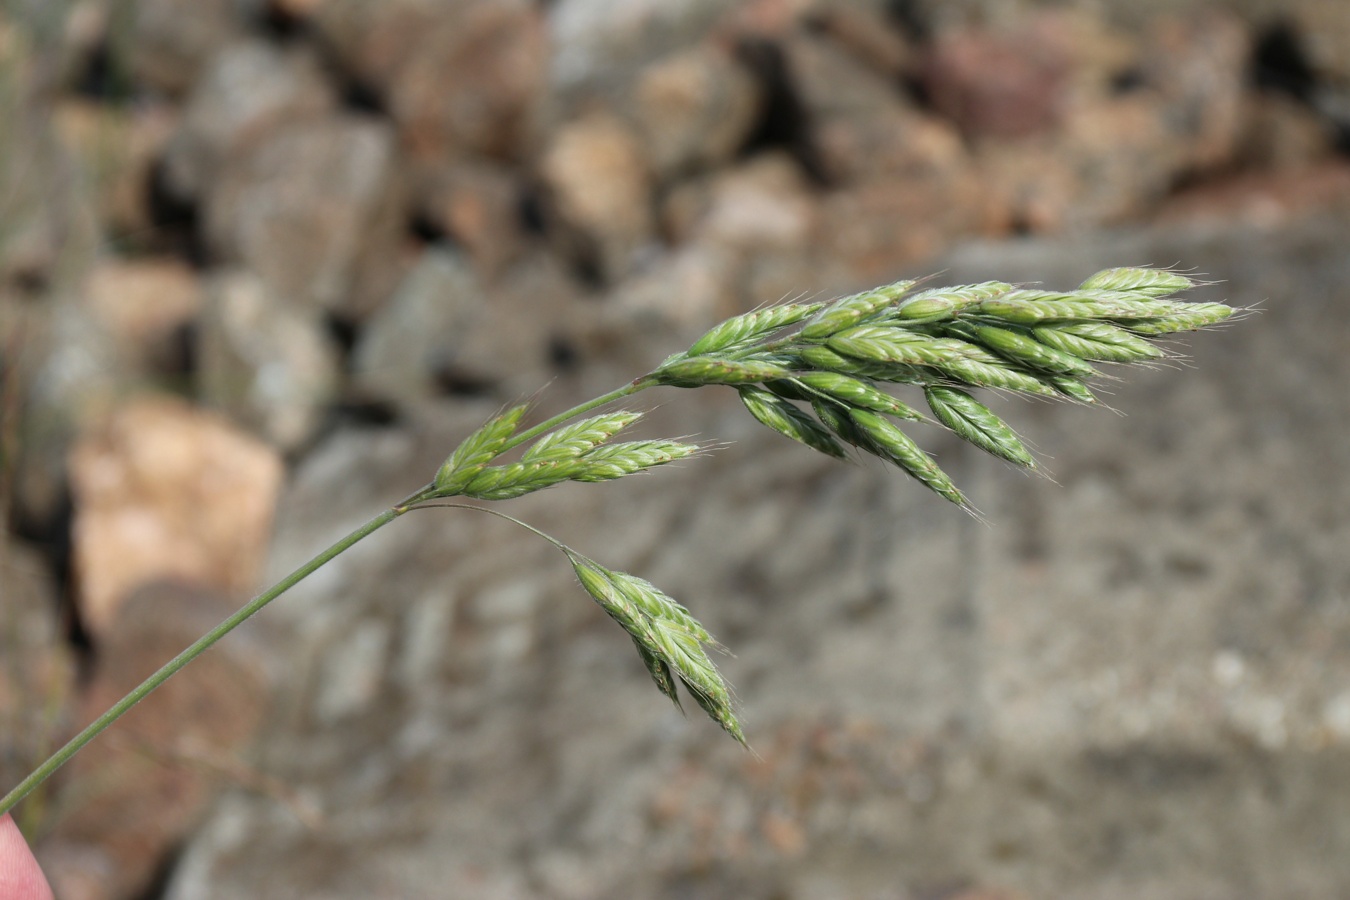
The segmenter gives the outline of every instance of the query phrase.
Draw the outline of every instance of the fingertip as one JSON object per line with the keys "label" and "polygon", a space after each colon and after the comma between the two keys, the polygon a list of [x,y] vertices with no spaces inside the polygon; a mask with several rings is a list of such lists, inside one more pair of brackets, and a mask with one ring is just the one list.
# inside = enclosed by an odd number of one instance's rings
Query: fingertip
{"label": "fingertip", "polygon": [[0,817],[0,900],[53,900],[52,891],[17,825],[8,813]]}

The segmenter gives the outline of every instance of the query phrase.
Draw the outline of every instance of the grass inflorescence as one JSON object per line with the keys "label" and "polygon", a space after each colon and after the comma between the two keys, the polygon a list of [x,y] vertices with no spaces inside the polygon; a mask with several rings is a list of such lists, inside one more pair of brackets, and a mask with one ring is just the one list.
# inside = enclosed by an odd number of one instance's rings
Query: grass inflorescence
{"label": "grass inflorescence", "polygon": [[[1104,364],[1148,364],[1169,356],[1154,339],[1218,324],[1236,312],[1225,304],[1184,302],[1173,295],[1197,285],[1189,276],[1165,269],[1117,268],[1098,272],[1071,291],[1047,291],[994,282],[920,290],[917,281],[901,281],[824,303],[790,303],[758,309],[716,325],[691,346],[633,382],[522,430],[529,409],[525,404],[508,408],[468,436],[446,459],[433,481],[355,529],[229,616],[122,698],[0,799],[0,814],[7,812],[97,735],[230,631],[356,543],[413,509],[463,504],[442,502],[456,496],[485,502],[512,499],[566,482],[608,481],[694,456],[708,448],[679,440],[613,440],[642,416],[640,412],[592,412],[648,388],[724,386],[737,392],[752,418],[774,431],[833,458],[847,457],[850,447],[893,464],[940,496],[968,510],[966,496],[900,425],[934,420],[966,442],[1027,470],[1037,465],[1014,431],[971,392],[979,388],[1091,404],[1097,402],[1090,386]],[[641,578],[605,568],[523,522],[512,519],[562,549],[587,593],[627,632],[656,687],[678,705],[677,683],[730,735],[745,744],[728,687],[706,653],[716,643],[689,610]],[[933,420],[889,393],[893,383],[920,388]],[[511,519],[493,508],[471,507]]]}
{"label": "grass inflorescence", "polygon": [[[750,416],[767,428],[826,455],[844,459],[852,448],[893,464],[941,497],[970,510],[967,497],[900,424],[932,421],[979,449],[1021,468],[1035,469],[1036,461],[1013,429],[971,392],[979,388],[1091,404],[1097,402],[1090,386],[1104,364],[1150,363],[1169,355],[1152,338],[1213,325],[1235,312],[1224,304],[1184,302],[1173,295],[1197,285],[1184,274],[1164,269],[1118,268],[1101,271],[1070,292],[1033,289],[995,281],[920,290],[918,281],[901,281],[823,303],[789,303],[757,309],[722,323],[614,396],[660,385],[683,388],[726,386],[736,391]],[[460,495],[483,500],[509,499],[559,483],[609,480],[696,454],[701,447],[676,441],[609,441],[639,418],[639,413],[609,413],[552,428],[557,419],[517,436],[522,410],[516,406],[484,425],[452,454],[437,479],[435,497]],[[566,550],[584,588],[628,632],[657,688],[678,703],[674,685],[681,683],[722,727],[744,742],[725,686],[701,647],[711,639],[688,611],[642,579],[611,570]],[[893,383],[921,388],[931,419],[887,391]],[[532,440],[518,462],[492,465],[496,455]]]}

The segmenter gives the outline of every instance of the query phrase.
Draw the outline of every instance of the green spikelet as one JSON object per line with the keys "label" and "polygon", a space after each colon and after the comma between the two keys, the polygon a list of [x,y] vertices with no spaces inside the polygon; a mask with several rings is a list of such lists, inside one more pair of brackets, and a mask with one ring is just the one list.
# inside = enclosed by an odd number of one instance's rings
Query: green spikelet
{"label": "green spikelet", "polygon": [[958,436],[991,454],[1025,468],[1035,468],[1035,462],[1017,435],[999,417],[964,391],[940,386],[931,386],[926,389],[925,396],[935,416]]}

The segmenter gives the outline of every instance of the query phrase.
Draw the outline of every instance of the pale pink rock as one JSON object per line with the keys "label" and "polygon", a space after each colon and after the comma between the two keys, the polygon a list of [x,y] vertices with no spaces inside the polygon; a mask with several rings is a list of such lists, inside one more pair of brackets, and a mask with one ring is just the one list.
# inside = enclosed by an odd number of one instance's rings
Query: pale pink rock
{"label": "pale pink rock", "polygon": [[224,420],[168,398],[147,397],[130,401],[115,411],[106,424],[80,437],[70,454],[70,474],[74,505],[74,562],[81,612],[87,628],[96,638],[108,629],[125,597],[145,584],[166,580],[181,581],[242,596],[255,590],[269,540],[271,523],[283,476],[283,464],[275,451],[244,434]]}

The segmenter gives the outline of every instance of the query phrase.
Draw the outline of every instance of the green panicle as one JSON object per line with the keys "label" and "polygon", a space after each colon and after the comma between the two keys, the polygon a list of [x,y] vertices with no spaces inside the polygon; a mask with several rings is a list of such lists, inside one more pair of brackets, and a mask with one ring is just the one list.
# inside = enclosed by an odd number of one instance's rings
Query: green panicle
{"label": "green panicle", "polygon": [[981,344],[1007,359],[1030,368],[1055,374],[1070,375],[1082,378],[1090,377],[1096,373],[1089,364],[1076,357],[1041,343],[1023,334],[1003,328],[986,325],[976,325],[971,328],[972,334]]}
{"label": "green panicle", "polygon": [[805,304],[786,304],[759,309],[731,318],[710,330],[691,346],[685,355],[691,357],[708,354],[725,352],[745,347],[781,328],[795,324],[820,310],[825,305],[820,303]]}
{"label": "green panicle", "polygon": [[843,448],[829,433],[793,404],[762,388],[743,385],[739,390],[742,402],[753,417],[766,426],[783,435],[825,454],[839,458],[845,458],[846,454]]}
{"label": "green panicle", "polygon": [[962,305],[952,298],[936,296],[924,296],[915,298],[897,308],[889,318],[911,325],[926,324],[951,319]]}
{"label": "green panicle", "polygon": [[1103,322],[1086,322],[1082,323],[1063,323],[1036,327],[1032,332],[1034,337],[1043,344],[1081,359],[1122,363],[1129,363],[1158,358],[1164,355],[1162,351],[1147,341],[1118,326]]}
{"label": "green panicle", "polygon": [[606,442],[616,434],[639,420],[643,414],[631,412],[617,412],[585,419],[557,429],[538,438],[522,458],[522,462],[547,461],[558,461],[576,457]]}
{"label": "green panicle", "polygon": [[519,462],[496,467],[481,468],[460,492],[464,496],[475,499],[488,500],[503,500],[516,498],[574,478],[580,470],[578,460],[555,461],[550,460],[539,462]]}
{"label": "green panicle", "polygon": [[647,649],[643,642],[637,638],[629,635],[644,665],[657,688],[674,703],[676,707],[683,711],[682,707],[669,666],[657,656]]}
{"label": "green panicle", "polygon": [[611,480],[691,456],[699,452],[701,448],[696,445],[667,440],[644,440],[603,445],[586,453],[574,461],[568,476],[571,480],[591,483]]}
{"label": "green panicle", "polygon": [[844,297],[827,306],[799,332],[799,338],[808,341],[820,341],[846,328],[851,327],[896,303],[913,287],[914,281],[903,281],[862,293]]}
{"label": "green panicle", "polygon": [[437,472],[435,486],[438,495],[444,497],[460,493],[480,470],[500,454],[502,448],[514,433],[528,406],[519,405],[490,420],[466,438],[451,454]]}
{"label": "green panicle", "polygon": [[1174,314],[1143,322],[1128,322],[1125,327],[1135,333],[1142,335],[1157,336],[1198,329],[1221,322],[1231,316],[1235,310],[1227,305],[1216,303],[1201,303],[1197,304],[1178,304],[1179,310]]}
{"label": "green panicle", "polygon": [[924,393],[930,407],[938,419],[960,437],[991,454],[1025,468],[1035,468],[1034,460],[1021,441],[1011,428],[990,410],[964,391],[940,386],[929,386]]}
{"label": "green panicle", "polygon": [[812,408],[821,422],[832,432],[848,444],[872,452],[870,445],[849,416],[847,407],[833,401],[817,399],[812,401]]}
{"label": "green panicle", "polygon": [[1193,288],[1194,284],[1187,276],[1165,269],[1119,267],[1103,270],[1091,276],[1080,285],[1080,289],[1099,289],[1137,293],[1149,297],[1159,297]]}
{"label": "green panicle", "polygon": [[922,420],[922,416],[902,402],[888,394],[857,378],[833,372],[812,372],[798,375],[792,380],[812,390],[837,399],[849,405],[912,420]]}
{"label": "green panicle", "polygon": [[1046,381],[1059,393],[1075,401],[1088,404],[1096,404],[1098,401],[1095,395],[1084,383],[1071,376],[1047,376]]}
{"label": "green panicle", "polygon": [[654,373],[660,383],[672,386],[691,388],[717,384],[730,385],[759,383],[768,380],[787,377],[791,372],[774,363],[755,360],[734,360],[705,356],[679,359],[664,365]]}
{"label": "green panicle", "polygon": [[894,463],[937,494],[960,506],[968,506],[966,498],[930,456],[923,451],[903,432],[880,415],[866,410],[852,409],[849,414],[874,451],[879,455]]}

